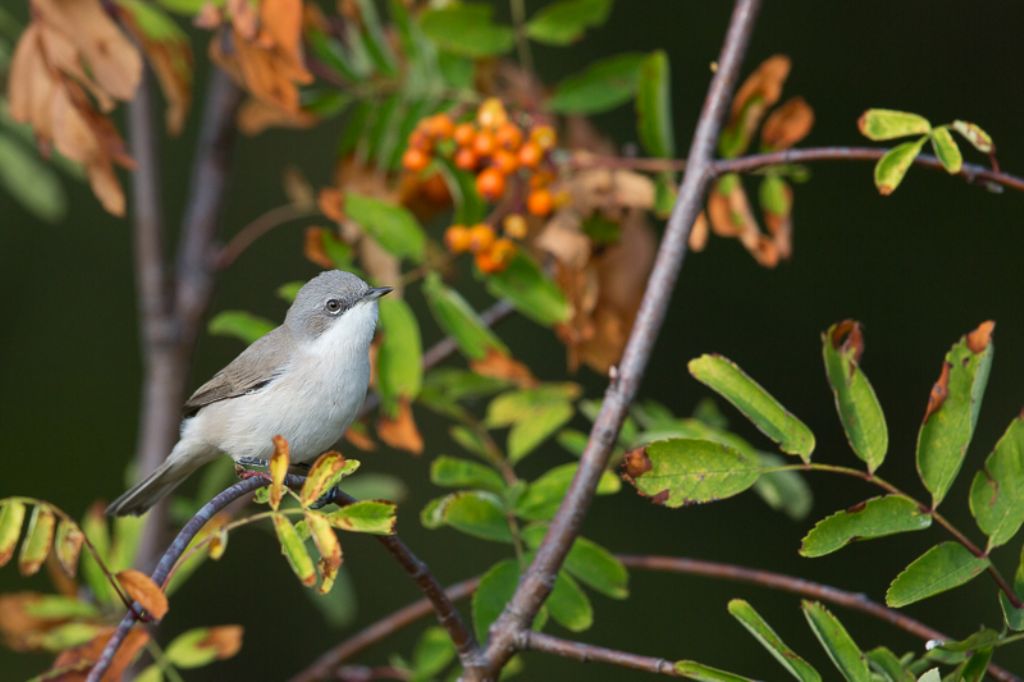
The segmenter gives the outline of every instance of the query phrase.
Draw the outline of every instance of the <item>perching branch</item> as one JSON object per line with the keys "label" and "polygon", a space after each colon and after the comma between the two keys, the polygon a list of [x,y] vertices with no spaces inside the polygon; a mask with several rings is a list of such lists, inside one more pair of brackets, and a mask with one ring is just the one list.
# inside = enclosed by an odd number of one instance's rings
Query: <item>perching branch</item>
{"label": "perching branch", "polygon": [[543,652],[575,660],[582,663],[591,662],[605,663],[622,667],[673,677],[682,677],[676,672],[674,663],[665,659],[639,655],[594,645],[563,639],[542,633],[525,630],[519,634],[517,644],[519,649]]}
{"label": "perching branch", "polygon": [[[477,650],[475,640],[445,591],[426,565],[398,537],[394,536],[374,536],[391,554],[424,594],[435,612],[439,622],[449,633],[464,666],[469,666]],[[266,478],[252,477],[231,485],[202,506],[181,530],[164,552],[150,577],[157,585],[164,586],[177,562],[201,529],[217,514],[237,499],[267,484]],[[104,675],[125,638],[138,621],[141,608],[137,606],[125,614],[87,677],[87,682],[98,682]],[[335,488],[333,500],[343,504],[355,503],[355,499]],[[285,484],[293,488],[301,487],[305,480],[304,476],[288,475]]]}
{"label": "perching branch", "polygon": [[696,128],[678,197],[661,242],[651,275],[619,368],[614,371],[578,469],[536,556],[520,582],[514,595],[492,628],[482,671],[466,670],[468,680],[494,679],[517,647],[519,634],[526,630],[552,589],[555,577],[578,533],[629,406],[636,393],[663,321],[686,251],[689,230],[700,210],[709,179],[714,147],[742,61],[760,4],[760,0],[737,0],[719,60]]}

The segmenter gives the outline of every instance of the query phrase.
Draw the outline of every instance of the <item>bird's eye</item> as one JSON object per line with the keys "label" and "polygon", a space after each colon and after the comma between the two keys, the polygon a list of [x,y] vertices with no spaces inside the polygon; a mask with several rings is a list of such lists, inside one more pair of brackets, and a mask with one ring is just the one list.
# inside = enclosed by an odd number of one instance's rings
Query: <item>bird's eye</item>
{"label": "bird's eye", "polygon": [[342,307],[341,302],[337,299],[330,299],[326,302],[325,307],[326,311],[331,314],[337,314],[341,311]]}

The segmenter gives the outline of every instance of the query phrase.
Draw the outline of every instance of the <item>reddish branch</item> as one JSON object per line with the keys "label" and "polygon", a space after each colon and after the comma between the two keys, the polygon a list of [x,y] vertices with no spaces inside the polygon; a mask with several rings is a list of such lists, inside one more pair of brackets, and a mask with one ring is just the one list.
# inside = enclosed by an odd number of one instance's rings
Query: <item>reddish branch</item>
{"label": "reddish branch", "polygon": [[605,663],[646,672],[674,677],[682,677],[676,672],[674,663],[665,659],[639,655],[598,646],[563,639],[537,632],[526,630],[519,635],[517,644],[520,649],[543,652],[575,660],[582,663],[591,662]]}
{"label": "reddish branch", "polygon": [[465,670],[468,680],[494,679],[517,647],[519,635],[526,630],[552,589],[554,579],[579,531],[629,406],[635,395],[663,321],[685,254],[689,229],[699,213],[709,179],[714,147],[741,64],[760,4],[759,0],[737,0],[726,38],[695,132],[677,201],[667,225],[645,293],[619,368],[613,373],[576,474],[534,560],[521,581],[514,595],[492,628],[482,668]]}

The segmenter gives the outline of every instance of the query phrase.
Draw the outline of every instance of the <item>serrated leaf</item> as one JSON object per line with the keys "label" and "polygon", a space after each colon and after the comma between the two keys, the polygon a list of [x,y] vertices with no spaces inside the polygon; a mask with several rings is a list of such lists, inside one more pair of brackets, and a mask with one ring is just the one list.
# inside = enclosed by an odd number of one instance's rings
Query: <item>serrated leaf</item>
{"label": "serrated leaf", "polygon": [[504,481],[499,474],[489,467],[474,461],[443,455],[438,457],[432,462],[430,471],[431,481],[436,485],[447,487],[470,488],[479,488],[493,492],[499,493],[506,487]]}
{"label": "serrated leaf", "polygon": [[562,46],[571,44],[581,38],[587,28],[598,26],[605,22],[612,5],[612,0],[561,0],[545,5],[530,18],[525,27],[527,36],[533,40],[544,44]]}
{"label": "serrated leaf", "polygon": [[690,660],[681,660],[674,664],[675,672],[682,677],[699,682],[753,682],[752,679]]}
{"label": "serrated leaf", "polygon": [[358,224],[386,250],[397,257],[405,258],[415,263],[423,262],[426,238],[422,228],[414,216],[405,208],[396,204],[351,192],[346,194],[344,209],[346,215]]}
{"label": "serrated leaf", "polygon": [[302,539],[294,526],[288,518],[281,514],[276,514],[272,517],[276,534],[280,544],[282,553],[285,557],[289,565],[302,584],[308,587],[315,585],[317,580],[317,573],[312,559]]}
{"label": "serrated leaf", "polygon": [[590,628],[593,623],[593,610],[589,598],[565,569],[557,574],[553,589],[548,599],[545,603],[552,618],[561,625],[572,632],[581,632]]}
{"label": "serrated leaf", "polygon": [[630,100],[636,94],[642,67],[647,55],[640,53],[625,53],[597,60],[581,73],[569,77],[559,83],[546,105],[553,112],[567,114],[593,114],[612,109],[621,105]]}
{"label": "serrated leaf", "polygon": [[438,626],[433,626],[426,629],[418,641],[414,650],[412,662],[412,667],[417,679],[431,679],[442,672],[454,659],[456,655],[456,651],[449,635],[444,629]]}
{"label": "serrated leaf", "polygon": [[874,141],[881,141],[922,134],[928,134],[931,130],[931,126],[927,119],[919,115],[907,112],[883,109],[869,109],[863,113],[858,122],[858,128],[863,135]]}
{"label": "serrated leaf", "polygon": [[137,570],[127,569],[117,573],[116,577],[121,586],[131,599],[139,603],[148,614],[158,621],[165,616],[169,608],[167,597],[161,588],[147,575]]}
{"label": "serrated leaf", "polygon": [[0,502],[0,566],[5,565],[12,558],[20,536],[26,510],[25,505],[17,499],[7,499]]}
{"label": "serrated leaf", "polygon": [[991,365],[994,349],[991,337],[995,323],[988,321],[956,342],[947,354],[938,380],[933,387],[918,436],[916,454],[917,468],[923,483],[932,495],[933,507],[937,507],[945,496],[959,472],[976,424]]}
{"label": "serrated leaf", "polygon": [[971,487],[969,502],[971,511],[981,529],[988,537],[987,550],[1003,545],[1015,536],[1024,522],[1024,414],[1013,420],[988,457],[982,470],[976,474]]}
{"label": "serrated leaf", "polygon": [[655,442],[627,453],[623,466],[624,477],[643,495],[656,504],[677,508],[684,505],[705,503],[724,499],[740,493],[754,485],[761,473],[761,466],[734,449],[717,442],[692,439],[671,439]]}
{"label": "serrated leaf", "polygon": [[959,148],[948,128],[944,127],[940,127],[933,130],[931,134],[931,142],[937,158],[939,159],[946,171],[951,174],[959,173],[962,167],[963,159]]}
{"label": "serrated leaf", "polygon": [[854,541],[870,539],[911,531],[920,530],[930,527],[932,518],[913,501],[898,495],[889,495],[870,499],[849,509],[837,512],[819,521],[803,540],[799,553],[806,557],[820,557],[838,550]]}
{"label": "serrated leaf", "polygon": [[[628,571],[618,559],[606,549],[589,539],[578,537],[574,542],[565,560],[565,568],[574,577],[596,591],[614,599],[625,599],[628,595]],[[524,528],[522,532],[523,539],[532,550],[537,549],[542,543],[547,530],[547,524],[536,524]]]}
{"label": "serrated leaf", "polygon": [[508,299],[520,313],[542,325],[548,326],[567,321],[571,315],[572,309],[563,292],[553,280],[542,271],[536,261],[522,250],[518,250],[502,271],[491,275],[487,279],[487,289],[494,297]]}
{"label": "serrated leaf", "polygon": [[326,515],[333,527],[347,531],[383,535],[394,535],[397,522],[397,507],[393,502],[374,500],[363,500],[340,508]]}
{"label": "serrated leaf", "polygon": [[895,147],[886,152],[877,162],[874,169],[874,180],[879,193],[885,196],[892,194],[901,183],[914,160],[920,152],[924,144],[929,138],[925,136],[915,141],[906,142]]}
{"label": "serrated leaf", "polygon": [[494,23],[492,19],[493,7],[483,3],[457,3],[438,9],[431,9],[423,13],[420,18],[420,26],[425,34],[444,50],[458,55],[477,58],[500,55],[508,51],[514,46],[515,34],[511,27]]}
{"label": "serrated leaf", "polygon": [[454,338],[462,354],[472,360],[480,360],[486,356],[489,349],[496,349],[505,354],[509,350],[483,322],[476,313],[459,293],[443,284],[439,276],[432,271],[425,280],[423,289],[434,318],[443,331]]}
{"label": "serrated leaf", "polygon": [[397,298],[385,298],[379,302],[379,324],[383,333],[377,356],[377,387],[385,406],[392,405],[400,398],[415,399],[419,394],[422,384],[422,346],[419,325],[410,307],[404,300]]}
{"label": "serrated leaf", "polygon": [[463,491],[446,496],[424,509],[424,515],[430,510],[433,525],[427,527],[436,527],[441,524],[446,524],[466,534],[486,540],[511,543],[513,539],[501,501],[495,494],[480,491]]}
{"label": "serrated leaf", "polygon": [[24,576],[34,575],[40,568],[51,550],[56,521],[52,508],[48,505],[42,504],[35,504],[27,526],[19,555],[19,571]]}
{"label": "serrated leaf", "polygon": [[890,607],[899,608],[916,602],[965,584],[985,571],[991,563],[988,559],[976,557],[960,544],[951,540],[933,547],[915,560],[894,579],[886,594],[886,602]]}
{"label": "serrated leaf", "polygon": [[0,185],[4,186],[11,196],[36,218],[49,223],[56,223],[62,220],[66,213],[67,199],[56,173],[44,163],[27,147],[13,137],[0,133]]}
{"label": "serrated leaf", "polygon": [[743,626],[793,677],[804,682],[819,682],[821,678],[820,674],[809,664],[786,645],[774,630],[747,601],[733,598],[728,605],[728,612],[740,622]]}
{"label": "serrated leaf", "polygon": [[646,57],[642,63],[636,100],[638,136],[642,145],[649,155],[661,158],[674,158],[675,150],[670,88],[671,74],[668,57],[664,50],[657,50]]}
{"label": "serrated leaf", "polygon": [[243,636],[243,627],[236,625],[196,628],[180,634],[166,647],[164,655],[168,662],[179,668],[189,669],[202,667],[218,660],[223,660],[233,657],[241,648]]}
{"label": "serrated leaf", "polygon": [[269,502],[272,509],[278,510],[284,494],[284,482],[290,463],[290,455],[288,442],[281,435],[273,436],[274,451],[269,462],[269,470],[271,477],[271,483],[269,491]]}
{"label": "serrated leaf", "polygon": [[864,655],[838,619],[820,603],[804,600],[802,604],[802,610],[812,630],[833,663],[848,682],[871,682],[871,676]]}
{"label": "serrated leaf", "polygon": [[772,396],[733,362],[721,355],[704,355],[689,362],[688,369],[693,376],[730,402],[754,424],[761,432],[778,444],[781,450],[788,454],[798,455],[806,462],[810,461],[810,456],[815,446],[815,436],[805,424],[789,412]]}
{"label": "serrated leaf", "polygon": [[[528,485],[526,492],[515,502],[516,514],[527,520],[550,520],[557,511],[579,466],[575,462],[552,468],[536,480]],[[619,479],[609,471],[604,471],[600,479],[596,491],[597,495],[617,493],[621,487]]]}
{"label": "serrated leaf", "polygon": [[208,324],[207,329],[210,334],[237,338],[245,343],[250,344],[263,336],[275,327],[274,323],[264,318],[245,311],[235,310],[226,310],[215,315]]}
{"label": "serrated leaf", "polygon": [[992,138],[979,125],[969,122],[960,120],[956,120],[951,124],[951,128],[962,136],[976,149],[983,153],[992,153],[995,148]]}
{"label": "serrated leaf", "polygon": [[859,365],[864,346],[860,324],[852,320],[846,320],[830,327],[822,337],[825,369],[834,397],[837,410],[847,438],[856,455],[868,465],[868,470],[873,473],[883,462],[888,448],[888,433],[884,415],[876,394]]}

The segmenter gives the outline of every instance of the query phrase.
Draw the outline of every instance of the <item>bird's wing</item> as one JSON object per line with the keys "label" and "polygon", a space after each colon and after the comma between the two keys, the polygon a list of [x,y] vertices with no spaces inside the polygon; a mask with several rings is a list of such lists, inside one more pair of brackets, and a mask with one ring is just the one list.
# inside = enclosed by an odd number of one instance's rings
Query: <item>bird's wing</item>
{"label": "bird's wing", "polygon": [[211,379],[196,390],[186,402],[184,408],[186,417],[193,415],[201,408],[212,403],[252,393],[266,386],[278,376],[284,368],[292,354],[294,340],[289,330],[281,325],[253,343],[235,359]]}

